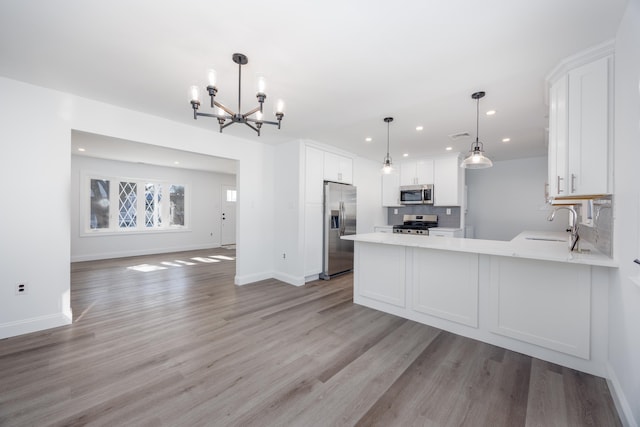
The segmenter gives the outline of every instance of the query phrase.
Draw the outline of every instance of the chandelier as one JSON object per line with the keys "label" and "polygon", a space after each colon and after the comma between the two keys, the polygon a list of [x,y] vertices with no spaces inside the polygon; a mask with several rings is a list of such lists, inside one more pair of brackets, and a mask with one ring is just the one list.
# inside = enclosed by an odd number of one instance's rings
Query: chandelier
{"label": "chandelier", "polygon": [[[260,137],[260,131],[263,124],[276,125],[280,130],[282,118],[284,117],[284,104],[282,100],[278,100],[275,113],[277,121],[269,121],[263,119],[263,104],[266,98],[264,77],[260,77],[258,81],[258,91],[256,95],[259,105],[255,108],[245,113],[241,113],[241,73],[242,65],[248,64],[248,59],[246,55],[235,52],[232,56],[233,61],[238,65],[238,110],[235,112],[229,108],[215,100],[215,96],[218,90],[216,86],[216,72],[212,69],[208,71],[208,76],[209,84],[206,89],[210,97],[211,104],[211,108],[219,108],[215,114],[198,112],[200,105],[199,94],[199,90],[197,86],[191,86],[190,90],[191,96],[191,105],[193,110],[195,120],[199,116],[216,118],[220,126],[220,132],[229,125],[236,123],[243,123],[254,130]],[[250,116],[255,114],[255,118]]]}
{"label": "chandelier", "polygon": [[476,141],[472,144],[470,152],[460,165],[462,168],[475,169],[487,168],[492,167],[492,161],[484,155],[483,144],[479,140],[479,100],[485,96],[485,92],[481,91],[472,94],[471,98],[477,101],[476,130]]}

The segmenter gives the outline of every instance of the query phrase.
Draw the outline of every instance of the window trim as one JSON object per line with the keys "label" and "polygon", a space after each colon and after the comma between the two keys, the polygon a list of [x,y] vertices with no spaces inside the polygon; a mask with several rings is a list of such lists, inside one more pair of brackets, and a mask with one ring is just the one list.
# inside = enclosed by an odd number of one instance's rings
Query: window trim
{"label": "window trim", "polygon": [[[79,237],[125,235],[167,233],[186,232],[191,232],[191,183],[183,181],[177,182],[165,179],[132,177],[128,176],[114,176],[86,171],[80,173],[79,216]],[[161,226],[146,227],[145,217],[146,213],[145,204],[145,188],[147,183],[159,184],[162,189],[162,199],[169,201],[169,186],[174,185],[184,186],[184,225],[170,225],[168,220],[163,222]],[[93,179],[109,181],[109,199],[110,203],[109,222],[109,228],[91,228],[91,183]],[[137,223],[135,228],[119,228],[119,196],[118,187],[120,182],[136,182],[137,196],[136,209]],[[169,215],[167,202],[166,214],[162,214],[163,219]]]}

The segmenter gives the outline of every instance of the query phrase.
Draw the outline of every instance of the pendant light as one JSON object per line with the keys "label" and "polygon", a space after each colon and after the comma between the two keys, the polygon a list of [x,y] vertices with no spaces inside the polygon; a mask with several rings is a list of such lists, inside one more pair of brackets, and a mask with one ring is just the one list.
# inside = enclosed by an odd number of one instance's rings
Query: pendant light
{"label": "pendant light", "polygon": [[476,141],[472,145],[468,156],[463,161],[460,166],[464,168],[473,169],[479,169],[492,167],[492,161],[484,155],[483,145],[479,140],[479,100],[485,96],[485,92],[481,91],[472,94],[471,97],[477,101],[477,118]]}
{"label": "pendant light", "polygon": [[383,119],[385,120],[383,121],[387,123],[387,152],[385,157],[383,161],[382,173],[386,174],[390,174],[393,170],[392,163],[392,158],[390,157],[389,150],[389,130],[390,124],[393,120],[393,118],[391,117],[387,117]]}

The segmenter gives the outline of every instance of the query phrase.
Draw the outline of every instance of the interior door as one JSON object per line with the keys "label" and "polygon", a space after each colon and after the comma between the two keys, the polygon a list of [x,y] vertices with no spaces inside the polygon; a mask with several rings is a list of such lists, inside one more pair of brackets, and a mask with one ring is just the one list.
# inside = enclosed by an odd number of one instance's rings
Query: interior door
{"label": "interior door", "polygon": [[236,186],[222,185],[221,198],[221,245],[232,245],[236,243],[236,215],[237,195]]}

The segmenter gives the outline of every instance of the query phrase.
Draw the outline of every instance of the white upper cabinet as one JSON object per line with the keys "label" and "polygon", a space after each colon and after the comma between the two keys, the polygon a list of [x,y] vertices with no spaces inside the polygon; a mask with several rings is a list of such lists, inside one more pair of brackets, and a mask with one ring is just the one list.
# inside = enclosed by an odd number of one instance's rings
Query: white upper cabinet
{"label": "white upper cabinet", "polygon": [[549,139],[548,154],[548,175],[549,195],[554,197],[568,195],[567,190],[567,158],[568,136],[568,76],[564,76],[550,87]]}
{"label": "white upper cabinet", "polygon": [[401,206],[399,198],[400,194],[399,187],[400,179],[400,175],[395,171],[390,174],[381,174],[382,190],[382,207],[396,207]]}
{"label": "white upper cabinet", "polygon": [[570,195],[599,194],[609,193],[610,189],[608,177],[610,110],[609,81],[611,57],[607,57],[569,72],[569,126],[568,133],[569,137],[568,164],[568,190]]}
{"label": "white upper cabinet", "polygon": [[458,155],[433,159],[434,181],[434,206],[462,206],[464,191],[464,169],[460,167],[460,161]]}
{"label": "white upper cabinet", "polygon": [[416,161],[412,161],[402,162],[400,166],[400,185],[434,184],[434,161],[431,159],[421,159]]}
{"label": "white upper cabinet", "polygon": [[549,195],[553,197],[594,195],[612,193],[611,147],[612,123],[612,76],[613,58],[609,55],[571,68],[554,80],[550,87],[549,98],[549,155],[548,159],[549,185]]}
{"label": "white upper cabinet", "polygon": [[353,182],[353,160],[347,157],[328,152],[324,152],[324,180],[352,184]]}

